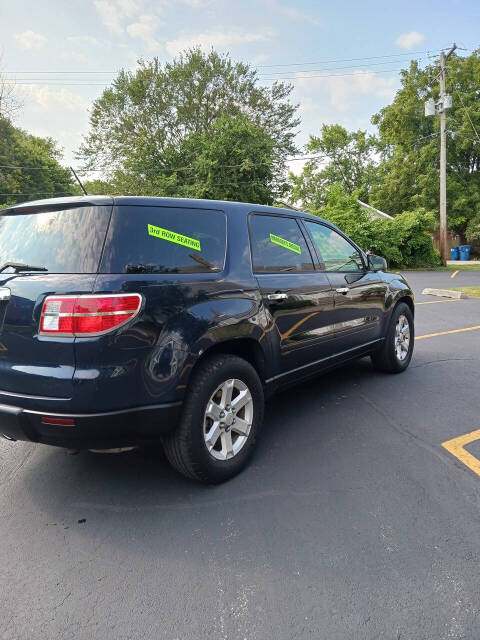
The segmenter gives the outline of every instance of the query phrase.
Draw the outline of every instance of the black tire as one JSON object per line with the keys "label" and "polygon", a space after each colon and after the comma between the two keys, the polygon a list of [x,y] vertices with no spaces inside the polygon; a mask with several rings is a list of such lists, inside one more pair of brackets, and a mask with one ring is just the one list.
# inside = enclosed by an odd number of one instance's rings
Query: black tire
{"label": "black tire", "polygon": [[[230,354],[217,354],[200,363],[190,379],[179,424],[173,433],[166,437],[164,444],[165,453],[172,466],[186,477],[208,484],[215,484],[223,482],[235,476],[245,467],[254,450],[259,430],[263,421],[264,407],[264,397],[262,384],[256,371],[246,360]],[[253,417],[249,434],[241,449],[231,458],[224,460],[218,460],[208,451],[204,436],[204,418],[207,404],[215,391],[221,384],[232,378],[240,380],[248,387],[253,401]]]}
{"label": "black tire", "polygon": [[[406,303],[400,302],[393,310],[389,326],[387,330],[384,342],[379,350],[372,354],[371,358],[374,368],[380,371],[392,373],[400,373],[404,371],[408,368],[412,357],[414,344],[414,321],[412,312],[410,308]],[[395,347],[395,333],[397,324],[400,316],[404,316],[408,321],[410,332],[410,338],[408,351],[406,357],[402,360],[397,355]]]}

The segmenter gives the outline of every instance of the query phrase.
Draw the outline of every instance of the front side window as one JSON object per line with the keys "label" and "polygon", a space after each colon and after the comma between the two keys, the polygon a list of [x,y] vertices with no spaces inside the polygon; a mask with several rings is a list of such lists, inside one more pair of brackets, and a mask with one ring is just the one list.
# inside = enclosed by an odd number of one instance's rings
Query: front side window
{"label": "front side window", "polygon": [[361,255],[357,249],[341,235],[332,229],[323,225],[308,221],[304,221],[305,225],[312,236],[321,258],[325,265],[325,270],[332,272],[357,272],[365,270]]}
{"label": "front side window", "polygon": [[226,245],[226,218],[224,212],[214,210],[204,209],[145,206],[118,206],[113,209],[112,217],[106,241],[104,254],[100,271],[104,273],[198,273],[217,272],[223,270]]}
{"label": "front side window", "polygon": [[296,220],[292,218],[263,215],[252,215],[249,220],[253,267],[255,272],[296,272],[313,271],[314,267],[308,247]]}

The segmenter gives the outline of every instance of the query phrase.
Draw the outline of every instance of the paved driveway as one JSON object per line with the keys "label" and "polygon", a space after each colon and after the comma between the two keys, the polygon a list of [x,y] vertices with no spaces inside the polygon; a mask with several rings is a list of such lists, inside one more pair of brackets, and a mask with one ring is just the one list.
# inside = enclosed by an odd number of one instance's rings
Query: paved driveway
{"label": "paved driveway", "polygon": [[[1,640],[102,639],[262,639],[323,638],[327,640],[479,638],[480,477],[460,458],[443,447],[441,443],[480,429],[480,331],[443,332],[480,325],[480,300],[418,305],[416,354],[409,370],[398,377],[374,373],[367,359],[276,397],[268,405],[264,431],[257,455],[247,471],[226,485],[202,488],[171,472],[161,453],[153,451],[112,456],[84,453],[71,457],[60,450],[24,443],[0,442]],[[424,286],[452,285],[449,273],[407,273],[417,294]],[[452,281],[457,285],[480,283],[480,273],[463,272]],[[463,449],[480,459],[480,435]],[[418,296],[418,303],[440,300]]]}

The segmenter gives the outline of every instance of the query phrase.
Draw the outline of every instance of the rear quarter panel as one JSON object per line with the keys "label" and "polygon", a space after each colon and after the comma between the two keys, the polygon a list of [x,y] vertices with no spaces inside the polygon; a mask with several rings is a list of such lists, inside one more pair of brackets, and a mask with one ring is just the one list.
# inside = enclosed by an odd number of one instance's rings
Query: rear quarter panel
{"label": "rear quarter panel", "polygon": [[11,403],[21,400],[22,407],[34,408],[40,397],[46,410],[61,411],[62,404],[68,403],[73,395],[73,380],[75,367],[74,338],[39,336],[39,325],[42,306],[46,296],[55,294],[90,293],[94,285],[95,275],[91,274],[28,274],[22,275],[0,274],[0,286],[10,288],[11,298],[3,312],[3,320],[0,332],[0,402]]}

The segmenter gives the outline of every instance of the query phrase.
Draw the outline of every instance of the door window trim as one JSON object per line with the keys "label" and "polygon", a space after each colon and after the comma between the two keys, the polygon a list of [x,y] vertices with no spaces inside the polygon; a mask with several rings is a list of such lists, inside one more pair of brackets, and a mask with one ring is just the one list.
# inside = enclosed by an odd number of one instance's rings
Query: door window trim
{"label": "door window trim", "polygon": [[[250,261],[253,275],[286,275],[290,276],[295,275],[304,275],[318,271],[318,258],[316,261],[317,254],[312,252],[313,247],[311,241],[310,236],[306,234],[306,230],[301,223],[301,219],[299,216],[289,215],[273,212],[257,211],[253,210],[248,213],[247,220],[248,233],[249,237]],[[253,251],[252,231],[250,221],[253,216],[259,216],[276,217],[282,219],[294,220],[298,227],[300,235],[304,240],[309,253],[310,258],[313,268],[311,271],[291,271],[287,272],[283,271],[257,271],[254,264]]]}
{"label": "door window trim", "polygon": [[[308,236],[313,246],[320,270],[327,274],[332,273],[339,273],[350,274],[367,273],[369,270],[365,259],[364,252],[349,238],[342,232],[330,225],[323,222],[309,219],[303,217],[298,219],[301,220],[301,225],[304,229],[304,231]],[[315,241],[306,224],[304,224],[307,222],[318,225],[337,233],[339,235],[359,253],[363,264],[363,270],[351,271],[326,271],[325,264],[323,258],[317,246]]]}

